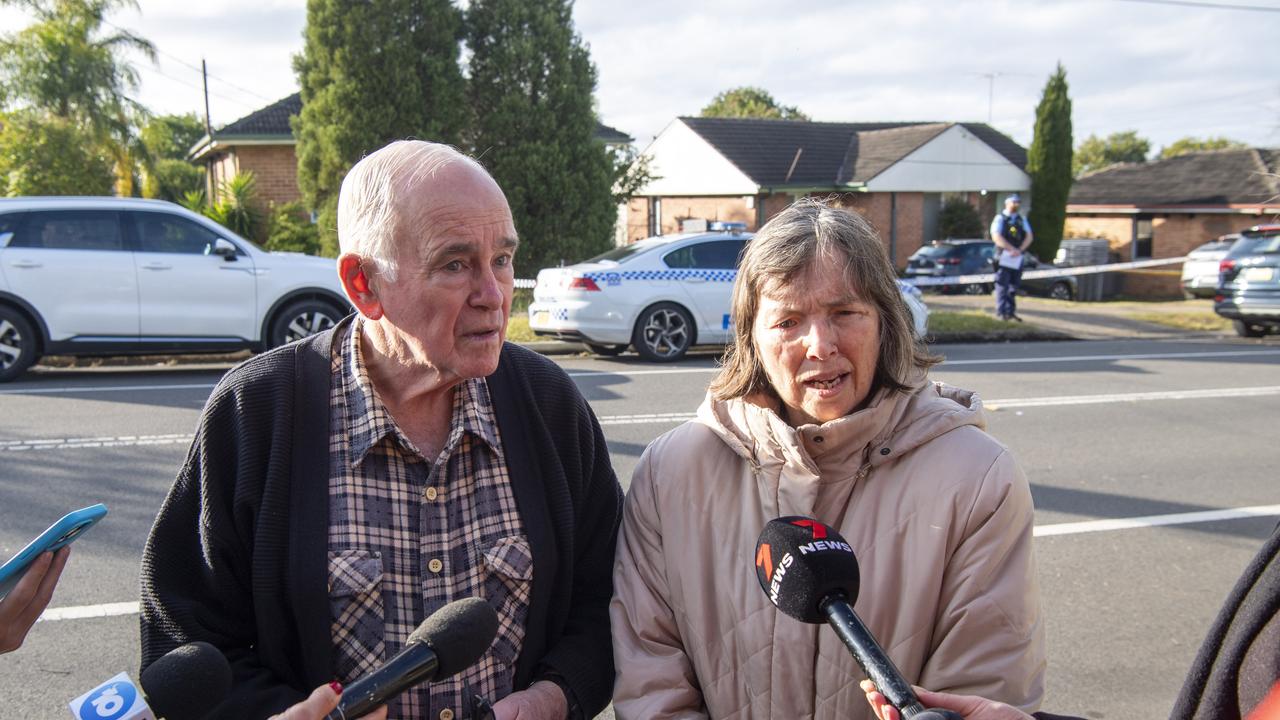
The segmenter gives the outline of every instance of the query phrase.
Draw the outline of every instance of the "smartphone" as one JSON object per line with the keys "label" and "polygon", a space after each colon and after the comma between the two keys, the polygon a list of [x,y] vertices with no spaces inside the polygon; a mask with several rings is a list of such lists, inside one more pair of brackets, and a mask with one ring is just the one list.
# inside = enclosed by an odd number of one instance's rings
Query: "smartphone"
{"label": "smartphone", "polygon": [[6,596],[23,576],[30,565],[44,551],[54,551],[76,540],[90,527],[107,514],[107,507],[100,503],[66,514],[33,540],[0,568],[0,598]]}

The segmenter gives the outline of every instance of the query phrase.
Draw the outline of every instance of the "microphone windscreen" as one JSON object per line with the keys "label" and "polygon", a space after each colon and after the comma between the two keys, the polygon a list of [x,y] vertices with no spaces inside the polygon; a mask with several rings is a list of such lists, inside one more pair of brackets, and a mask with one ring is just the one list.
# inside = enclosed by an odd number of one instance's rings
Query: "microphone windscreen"
{"label": "microphone windscreen", "polygon": [[232,672],[226,657],[211,644],[204,642],[193,642],[178,647],[156,660],[141,673],[139,680],[149,706],[156,716],[168,720],[198,720],[226,698],[232,686]]}
{"label": "microphone windscreen", "polygon": [[851,546],[833,529],[814,519],[800,516],[776,518],[765,525],[757,544],[755,562],[758,581],[771,602],[787,615],[807,623],[824,623],[826,618],[820,607],[821,601],[835,594],[842,595],[851,605],[856,601],[859,590],[859,568]]}
{"label": "microphone windscreen", "polygon": [[439,609],[420,624],[406,641],[406,645],[414,643],[425,643],[436,655],[439,666],[434,678],[441,679],[454,675],[475,664],[489,648],[496,635],[499,621],[496,612],[484,599],[472,597],[452,602]]}

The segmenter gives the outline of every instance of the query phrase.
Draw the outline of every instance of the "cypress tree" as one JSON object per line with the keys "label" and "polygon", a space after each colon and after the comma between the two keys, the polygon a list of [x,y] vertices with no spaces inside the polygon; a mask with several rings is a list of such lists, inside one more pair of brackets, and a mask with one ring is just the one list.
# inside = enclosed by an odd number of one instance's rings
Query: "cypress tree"
{"label": "cypress tree", "polygon": [[376,2],[350,2],[346,0],[308,0],[304,51],[293,59],[304,101],[301,115],[291,120],[297,144],[299,186],[309,208],[318,211],[323,253],[336,254],[336,200],[341,181],[352,165],[365,155],[396,139],[416,138],[457,144],[464,117],[465,88],[458,62],[462,15],[449,0],[380,0]]}
{"label": "cypress tree", "polygon": [[618,210],[611,193],[615,174],[607,147],[593,139],[597,120],[592,104],[597,74],[586,47],[572,26],[572,3],[566,0],[473,0],[467,14],[470,61],[469,103],[472,114],[467,143],[505,191],[521,241],[516,273],[531,278],[539,268],[580,261],[609,248]]}
{"label": "cypress tree", "polygon": [[1060,63],[1047,82],[1037,109],[1033,140],[1028,152],[1027,171],[1032,181],[1032,205],[1029,218],[1034,234],[1031,252],[1050,262],[1055,256],[1063,238],[1067,201],[1073,177],[1073,149],[1071,107],[1065,70]]}

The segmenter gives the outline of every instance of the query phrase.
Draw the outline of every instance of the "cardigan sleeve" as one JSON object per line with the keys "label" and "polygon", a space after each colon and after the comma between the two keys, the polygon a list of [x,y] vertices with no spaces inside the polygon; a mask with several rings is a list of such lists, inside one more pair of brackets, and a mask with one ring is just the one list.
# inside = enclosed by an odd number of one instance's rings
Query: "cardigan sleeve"
{"label": "cardigan sleeve", "polygon": [[609,606],[612,594],[612,568],[621,513],[622,492],[611,465],[603,432],[593,412],[575,388],[572,392],[581,459],[581,484],[575,504],[574,571],[568,621],[558,641],[550,647],[540,662],[544,675],[559,676],[575,696],[569,699],[571,705],[576,704],[583,717],[590,718],[604,709],[611,697],[614,675],[610,633]]}
{"label": "cardigan sleeve", "polygon": [[141,645],[143,670],[174,647],[194,641],[207,641],[225,654],[232,668],[233,684],[230,696],[207,716],[211,718],[264,717],[285,708],[306,696],[269,669],[259,657],[258,626],[252,592],[253,530],[258,494],[240,486],[237,478],[257,475],[259,484],[266,471],[260,455],[266,438],[245,438],[239,399],[223,385],[215,391],[203,413],[189,454],[158,514],[144,550],[141,572]]}

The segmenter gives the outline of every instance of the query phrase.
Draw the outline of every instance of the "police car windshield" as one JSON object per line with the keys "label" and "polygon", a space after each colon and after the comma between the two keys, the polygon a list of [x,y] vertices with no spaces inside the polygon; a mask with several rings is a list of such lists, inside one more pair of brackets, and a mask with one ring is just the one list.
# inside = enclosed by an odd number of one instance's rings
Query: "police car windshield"
{"label": "police car windshield", "polygon": [[652,248],[668,244],[668,238],[653,238],[636,242],[626,246],[618,247],[587,260],[586,263],[602,263],[607,262],[622,263]]}

